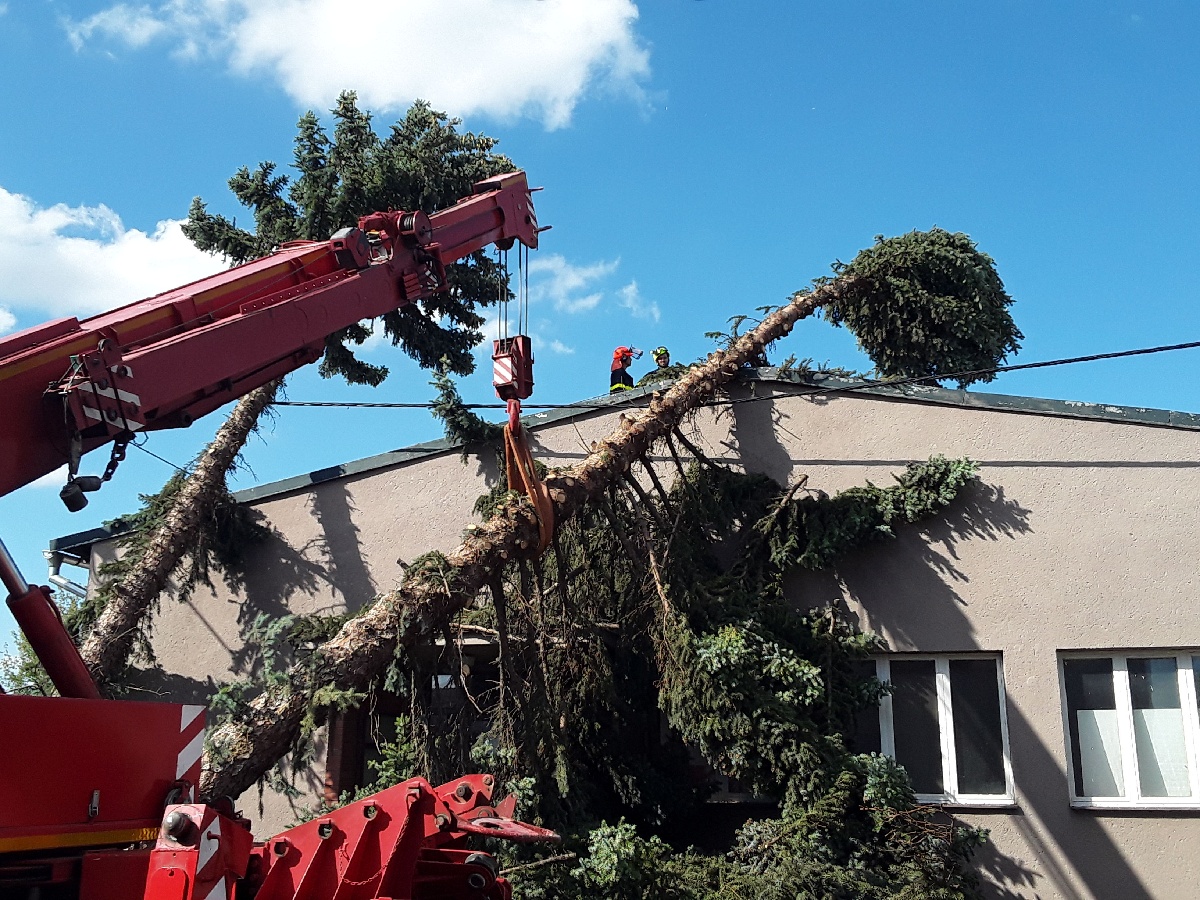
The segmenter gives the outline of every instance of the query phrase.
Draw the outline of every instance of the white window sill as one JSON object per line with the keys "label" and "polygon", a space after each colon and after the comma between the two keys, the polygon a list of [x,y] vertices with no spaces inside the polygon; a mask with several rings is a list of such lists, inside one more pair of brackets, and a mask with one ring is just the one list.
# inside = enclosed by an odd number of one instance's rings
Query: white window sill
{"label": "white window sill", "polygon": [[1113,811],[1200,811],[1200,798],[1180,798],[1176,799],[1162,798],[1139,800],[1130,800],[1119,798],[1091,799],[1081,799],[1073,798],[1070,804],[1073,809]]}
{"label": "white window sill", "polygon": [[1017,805],[1013,797],[1009,796],[977,795],[949,798],[943,795],[916,795],[917,802],[926,805],[934,805],[945,808],[961,809],[982,808],[1009,808],[1016,809]]}

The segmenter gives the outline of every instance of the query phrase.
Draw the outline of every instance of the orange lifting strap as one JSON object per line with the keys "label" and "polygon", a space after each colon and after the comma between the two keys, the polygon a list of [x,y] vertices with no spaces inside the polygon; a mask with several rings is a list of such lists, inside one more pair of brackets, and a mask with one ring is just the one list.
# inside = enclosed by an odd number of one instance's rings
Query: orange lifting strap
{"label": "orange lifting strap", "polygon": [[[547,548],[552,540],[555,519],[554,507],[547,488],[537,475],[532,456],[525,438],[525,433],[518,419],[514,423],[512,414],[504,429],[505,457],[509,491],[518,491],[528,496],[534,508],[539,523],[539,555]],[[517,408],[519,414],[519,401]]]}

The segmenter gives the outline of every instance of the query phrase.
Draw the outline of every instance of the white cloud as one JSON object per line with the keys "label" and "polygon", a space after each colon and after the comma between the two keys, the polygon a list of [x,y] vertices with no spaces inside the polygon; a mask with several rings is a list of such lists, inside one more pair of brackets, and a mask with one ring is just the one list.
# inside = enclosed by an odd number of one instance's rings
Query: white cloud
{"label": "white cloud", "polygon": [[593,289],[600,280],[613,273],[619,265],[619,259],[582,266],[573,265],[558,253],[536,256],[529,264],[531,303],[546,300],[552,301],[556,310],[569,313],[578,313],[592,310],[600,303],[604,293]]}
{"label": "white cloud", "polygon": [[124,227],[119,216],[106,206],[66,206],[38,207],[30,198],[0,189],[0,310],[6,313],[28,312],[35,322],[54,317],[73,316],[83,317],[136,301],[222,270],[224,262],[196,249],[181,232],[179,221],[160,221],[152,234]]}
{"label": "white cloud", "polygon": [[0,306],[0,335],[11,331],[15,327],[16,319],[14,315],[6,308]]}
{"label": "white cloud", "polygon": [[27,485],[30,488],[60,488],[66,483],[67,479],[68,468],[65,464],[54,471],[40,477]]}
{"label": "white cloud", "polygon": [[661,312],[657,303],[645,301],[641,296],[636,281],[632,281],[618,291],[620,305],[629,310],[635,318],[649,319],[657,323],[661,317]]}
{"label": "white cloud", "polygon": [[168,31],[168,24],[147,6],[132,7],[125,4],[117,4],[80,21],[65,20],[64,24],[69,42],[77,52],[81,50],[86,42],[96,35],[117,36],[130,47],[137,48],[145,46]]}
{"label": "white cloud", "polygon": [[[542,253],[534,257],[529,264],[529,300],[531,308],[545,304],[552,306],[555,311],[569,315],[587,313],[608,302],[607,313],[617,306],[626,309],[636,318],[659,320],[660,312],[657,304],[645,302],[639,295],[636,281],[614,292],[605,284],[620,266],[620,259],[579,265],[568,261],[563,255]],[[488,310],[482,329],[486,341],[476,352],[480,359],[491,356],[491,341],[498,338],[501,330],[498,310]],[[544,347],[554,354],[568,355],[576,353],[575,348],[557,339],[544,340],[535,327],[530,334],[537,346]],[[515,308],[509,311],[511,327]]]}
{"label": "white cloud", "polygon": [[239,74],[269,72],[296,102],[327,109],[342,89],[354,88],[366,106],[380,111],[401,109],[420,97],[456,115],[488,114],[505,120],[526,114],[541,119],[549,129],[566,126],[576,105],[589,91],[599,89],[645,100],[643,85],[649,76],[649,52],[635,32],[639,11],[633,0],[442,0],[436,3],[397,2],[369,3],[358,0],[167,0],[154,6],[117,4],[82,20],[63,23],[74,46],[101,39],[137,48],[157,39],[171,42],[175,53],[184,56],[210,55],[224,60]]}

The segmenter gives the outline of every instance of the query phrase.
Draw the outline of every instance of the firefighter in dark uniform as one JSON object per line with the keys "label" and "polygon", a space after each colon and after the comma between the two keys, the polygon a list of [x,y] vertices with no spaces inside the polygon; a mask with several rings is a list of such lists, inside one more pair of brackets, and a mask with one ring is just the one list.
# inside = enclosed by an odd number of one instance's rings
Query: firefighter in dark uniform
{"label": "firefighter in dark uniform", "polygon": [[636,348],[621,346],[614,350],[611,368],[610,383],[610,393],[615,393],[633,388],[634,382],[628,370],[633,360],[641,357],[642,352]]}

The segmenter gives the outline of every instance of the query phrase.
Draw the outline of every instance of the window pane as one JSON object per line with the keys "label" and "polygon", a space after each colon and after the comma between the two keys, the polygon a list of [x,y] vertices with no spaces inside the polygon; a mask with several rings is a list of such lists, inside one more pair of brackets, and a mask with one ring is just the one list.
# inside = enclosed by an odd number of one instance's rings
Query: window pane
{"label": "window pane", "polygon": [[[880,712],[878,706],[871,706],[860,711],[856,714],[853,732],[849,735],[852,751],[858,753],[881,753]],[[853,664],[856,677],[864,681],[876,677],[877,667],[875,660],[856,660]]]}
{"label": "window pane", "polygon": [[1002,794],[1006,792],[997,663],[993,658],[972,660],[949,660],[949,668],[954,728],[954,743],[959,792],[969,794]]}
{"label": "window pane", "polygon": [[944,793],[934,660],[894,660],[890,662],[892,693],[893,726],[895,741],[896,760],[908,770],[915,792],[921,794],[940,794]]}
{"label": "window pane", "polygon": [[1191,660],[1193,676],[1193,682],[1195,686],[1195,693],[1197,700],[1197,711],[1200,712],[1200,656],[1192,656]]}
{"label": "window pane", "polygon": [[1108,658],[1064,660],[1064,672],[1076,796],[1088,797],[1121,797],[1125,793],[1112,671],[1112,660]]}
{"label": "window pane", "polygon": [[1179,697],[1176,660],[1169,658],[1129,658],[1127,664],[1133,713],[1135,742],[1141,792],[1143,797],[1172,797],[1189,796],[1191,792],[1183,720]]}

